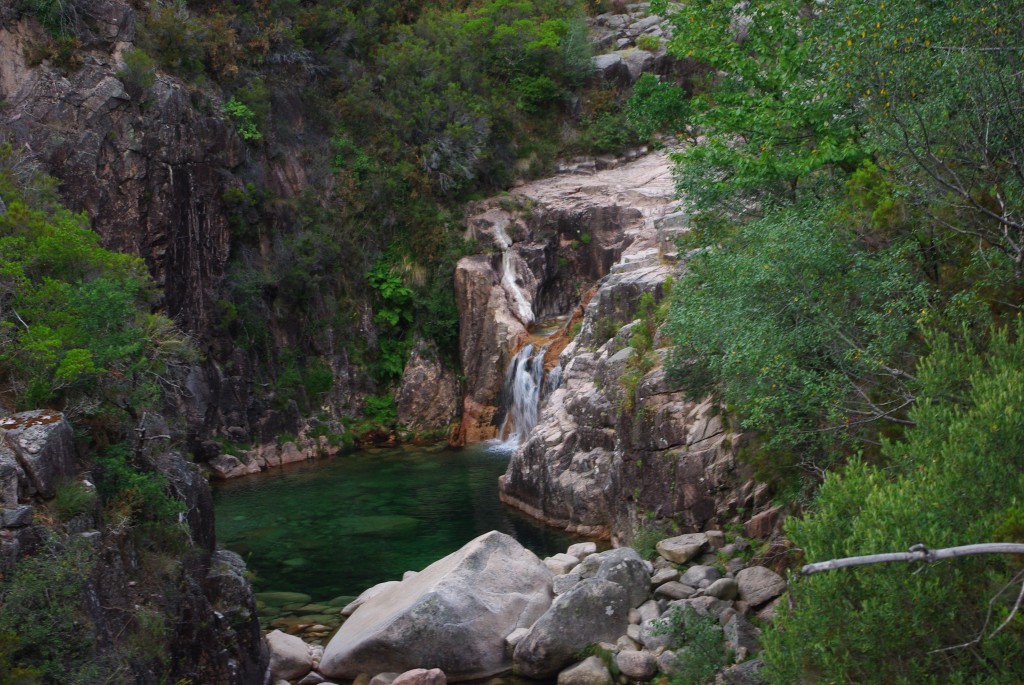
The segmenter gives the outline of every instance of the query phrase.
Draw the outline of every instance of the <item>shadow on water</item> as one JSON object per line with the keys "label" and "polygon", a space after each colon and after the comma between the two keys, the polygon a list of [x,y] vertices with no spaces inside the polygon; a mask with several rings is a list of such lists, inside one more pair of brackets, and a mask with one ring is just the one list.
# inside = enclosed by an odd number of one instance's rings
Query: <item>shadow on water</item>
{"label": "shadow on water", "polygon": [[506,468],[510,454],[506,445],[476,445],[462,450],[410,448],[369,450],[311,464],[300,464],[220,484],[214,490],[218,540],[222,545],[241,554],[253,573],[256,591],[300,592],[320,599],[356,594],[380,581],[400,579],[406,570],[419,570],[489,530],[498,530],[510,534],[541,557],[562,551],[580,538],[549,528],[500,503],[496,481]]}

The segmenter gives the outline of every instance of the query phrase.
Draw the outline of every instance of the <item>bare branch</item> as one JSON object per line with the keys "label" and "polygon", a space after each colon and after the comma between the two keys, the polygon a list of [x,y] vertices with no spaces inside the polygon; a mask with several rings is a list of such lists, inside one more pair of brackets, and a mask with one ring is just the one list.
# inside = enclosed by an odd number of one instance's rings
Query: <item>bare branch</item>
{"label": "bare branch", "polygon": [[980,543],[929,551],[924,545],[916,545],[907,552],[901,552],[869,555],[837,559],[805,565],[800,571],[800,575],[811,575],[815,573],[843,568],[884,563],[901,562],[919,562],[931,563],[941,560],[980,554],[1011,554],[1024,555],[1024,544],[1012,543]]}

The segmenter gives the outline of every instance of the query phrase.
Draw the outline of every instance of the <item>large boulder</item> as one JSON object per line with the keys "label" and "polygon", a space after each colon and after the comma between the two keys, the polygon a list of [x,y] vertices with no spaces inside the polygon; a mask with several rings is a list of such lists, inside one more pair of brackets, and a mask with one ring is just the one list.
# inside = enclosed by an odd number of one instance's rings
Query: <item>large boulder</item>
{"label": "large boulder", "polygon": [[552,574],[537,557],[509,536],[493,530],[383,593],[369,599],[352,614],[327,645],[319,671],[330,678],[352,679],[361,673],[402,672],[417,668],[441,668],[450,682],[484,678],[510,670],[512,663],[505,650],[505,637],[517,628],[530,626],[550,606]]}
{"label": "large boulder", "polygon": [[628,593],[621,585],[604,579],[590,578],[581,581],[565,594],[558,597],[549,610],[537,620],[530,633],[517,644],[513,658],[515,671],[520,675],[538,679],[551,677],[573,661],[576,654],[591,643],[613,642],[626,631],[628,623]]}
{"label": "large boulder", "polygon": [[[21,492],[20,496],[37,494],[46,498],[54,497],[58,483],[73,477],[75,472],[74,434],[70,425],[60,412],[35,410],[20,413],[0,420],[0,442],[5,442],[26,478],[27,492]],[[12,471],[9,456],[1,457],[5,465],[0,468],[5,491],[10,490]],[[9,496],[6,491],[4,497],[5,503]]]}

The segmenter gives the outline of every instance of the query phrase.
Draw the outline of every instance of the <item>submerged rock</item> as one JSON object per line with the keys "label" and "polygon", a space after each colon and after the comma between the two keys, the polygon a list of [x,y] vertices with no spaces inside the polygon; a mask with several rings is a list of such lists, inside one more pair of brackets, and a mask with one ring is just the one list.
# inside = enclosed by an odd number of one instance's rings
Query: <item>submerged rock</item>
{"label": "submerged rock", "polygon": [[410,578],[365,601],[340,628],[326,648],[319,670],[328,677],[351,679],[361,673],[402,672],[417,668],[440,668],[452,682],[488,677],[511,669],[512,662],[506,652],[505,637],[517,628],[530,626],[551,603],[551,573],[537,557],[509,536],[492,530]]}

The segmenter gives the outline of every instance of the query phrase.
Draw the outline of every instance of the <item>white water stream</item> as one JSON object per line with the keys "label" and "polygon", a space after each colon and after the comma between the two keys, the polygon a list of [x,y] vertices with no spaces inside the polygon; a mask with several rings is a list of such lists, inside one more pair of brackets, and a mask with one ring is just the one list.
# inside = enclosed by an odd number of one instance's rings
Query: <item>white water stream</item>
{"label": "white water stream", "polygon": [[525,326],[529,326],[534,320],[532,305],[517,283],[517,271],[515,261],[515,255],[511,247],[512,243],[501,222],[495,224],[495,233],[496,239],[502,252],[502,272],[501,283],[504,290],[512,297],[516,316]]}

